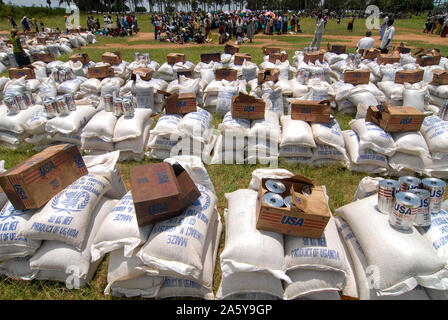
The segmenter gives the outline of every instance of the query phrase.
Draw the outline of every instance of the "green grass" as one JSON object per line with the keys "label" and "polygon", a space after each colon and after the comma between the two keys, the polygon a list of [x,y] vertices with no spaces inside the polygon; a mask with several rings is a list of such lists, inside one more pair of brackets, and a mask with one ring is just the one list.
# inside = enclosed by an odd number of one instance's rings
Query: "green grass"
{"label": "green grass", "polygon": [[[96,300],[113,298],[102,293],[106,285],[107,270],[109,254],[100,265],[93,279],[86,287],[79,290],[67,290],[64,284],[52,281],[32,281],[28,282],[9,279],[5,277],[0,277],[0,299],[41,299],[48,300],[55,299]],[[326,186],[330,201],[330,207],[333,211],[337,208],[351,202],[359,182],[366,174],[352,172],[338,165],[315,167],[303,165],[293,165],[281,162],[278,166],[313,179],[317,184]],[[165,62],[167,53],[175,51],[185,53],[188,60],[194,63],[199,62],[201,53],[218,51],[223,52],[223,46],[219,44],[215,33],[213,45],[184,47],[171,49],[169,43],[135,40],[135,37],[125,38],[119,38],[97,37],[97,46],[125,43],[129,45],[158,44],[163,48],[137,50],[126,48],[120,48],[124,61],[133,61],[135,51],[144,52],[150,52],[151,58],[161,64]],[[206,168],[215,187],[218,200],[218,209],[221,215],[227,206],[225,194],[241,188],[247,188],[251,179],[251,171],[267,165],[207,165]],[[315,26],[314,19],[301,19],[301,23],[304,34],[275,36],[270,37],[260,34],[256,36],[253,43],[241,46],[240,52],[251,54],[253,62],[260,64],[263,60],[263,54],[259,44],[267,39],[271,39],[285,43],[281,47],[287,51],[291,63],[295,51],[301,49],[311,42]],[[343,19],[339,25],[334,19],[328,22],[322,45],[333,42],[344,41],[344,36],[348,35],[346,28],[348,19]],[[19,151],[13,151],[0,148],[0,160],[4,158],[6,168],[10,168],[28,158],[34,154],[30,146],[23,145]],[[424,18],[415,18],[411,20],[396,20],[397,34],[411,30],[420,31],[424,23]],[[129,189],[130,170],[133,166],[156,162],[155,160],[146,160],[142,162],[128,161],[120,164],[120,172]],[[88,53],[91,61],[101,61],[101,56],[105,49],[95,49],[90,46],[81,48],[81,52]],[[153,32],[152,26],[149,21],[149,15],[139,15],[139,24],[143,32]],[[62,17],[49,17],[44,20],[47,26],[64,28],[64,22]],[[363,20],[355,19],[354,32],[349,35],[364,36],[366,29]],[[349,129],[349,123],[353,116],[336,113],[335,115],[342,129]],[[219,255],[214,276],[214,291],[218,288],[220,278]],[[411,39],[404,44],[411,46],[422,47],[434,47]],[[0,20],[0,30],[9,30],[8,23],[4,20]],[[222,122],[222,117],[215,115],[213,121],[215,128]],[[341,35],[340,40],[331,40],[325,35]],[[220,243],[219,254],[225,245],[223,233]],[[448,46],[440,46],[443,55],[448,54]],[[65,54],[57,59],[64,61],[68,61],[69,55]],[[84,27],[86,15],[82,15],[81,21]],[[353,48],[348,48],[349,52],[353,52]],[[113,46],[109,50],[116,50]]]}

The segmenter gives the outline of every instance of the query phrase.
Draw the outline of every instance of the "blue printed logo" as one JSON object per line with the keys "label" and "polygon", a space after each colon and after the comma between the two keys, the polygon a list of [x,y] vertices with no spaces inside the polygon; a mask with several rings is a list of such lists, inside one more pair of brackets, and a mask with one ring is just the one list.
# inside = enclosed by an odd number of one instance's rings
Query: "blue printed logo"
{"label": "blue printed logo", "polygon": [[58,212],[65,212],[67,213],[78,212],[82,210],[86,207],[89,202],[90,198],[90,194],[85,191],[77,192],[66,192],[60,193],[54,197],[51,204],[51,208]]}
{"label": "blue printed logo", "polygon": [[8,219],[10,219],[14,220],[16,216],[21,216],[25,214],[26,214],[26,210],[17,210],[10,204],[4,206],[0,213],[0,221],[4,221]]}
{"label": "blue printed logo", "polygon": [[168,173],[162,172],[158,173],[157,172],[157,176],[159,184],[167,183],[169,182],[169,178],[167,174]]}

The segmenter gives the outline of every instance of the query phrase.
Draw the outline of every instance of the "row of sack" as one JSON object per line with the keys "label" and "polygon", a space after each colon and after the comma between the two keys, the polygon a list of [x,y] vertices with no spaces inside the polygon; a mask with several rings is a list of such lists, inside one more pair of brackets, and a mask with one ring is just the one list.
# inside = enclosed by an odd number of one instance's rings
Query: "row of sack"
{"label": "row of sack", "polygon": [[[56,58],[57,58],[64,54],[73,54],[73,49],[77,49],[96,43],[95,35],[88,31],[79,33],[65,35],[62,37],[53,38],[53,40],[48,39],[45,44],[39,43],[36,36],[24,36],[20,37],[24,48],[25,54],[29,56],[32,61],[33,59],[33,54],[36,53],[51,54]],[[6,43],[6,39],[0,37],[0,74],[6,72],[8,68],[18,67],[13,54],[13,48]],[[41,36],[47,36],[49,33],[42,33]]]}
{"label": "row of sack", "polygon": [[[409,232],[400,232],[390,227],[386,216],[376,211],[376,194],[365,197],[372,188],[372,181],[361,181],[353,202],[336,210],[336,216],[332,216],[320,239],[284,235],[255,229],[257,192],[263,178],[281,179],[291,177],[292,173],[283,169],[256,169],[248,188],[225,194],[228,204],[223,216],[225,221],[224,248],[219,257],[222,276],[215,296],[213,289],[214,273],[223,224],[216,208],[217,199],[210,179],[199,158],[182,156],[166,160],[171,163],[177,162],[186,168],[201,191],[201,197],[179,216],[140,229],[136,221],[131,191],[113,201],[105,195],[92,198],[88,209],[82,208],[89,218],[68,214],[69,210],[80,210],[75,202],[66,200],[76,198],[76,192],[63,191],[51,201],[41,211],[30,215],[25,212],[14,212],[7,203],[2,211],[4,224],[14,216],[14,226],[17,236],[10,240],[2,235],[2,261],[0,272],[12,278],[28,280],[38,279],[62,281],[71,289],[79,288],[92,279],[99,263],[106,253],[110,253],[105,293],[116,296],[156,298],[177,297],[195,297],[209,299],[338,299],[342,296],[364,300],[377,299],[446,299],[448,287],[447,257],[443,245],[443,231],[446,226],[446,211],[441,211],[438,216],[433,215],[431,228],[421,229],[414,228]],[[104,173],[105,164],[112,167],[117,155],[104,157],[85,158],[91,175],[100,180],[100,172]],[[84,236],[84,241],[70,237],[71,232],[57,233],[45,232],[63,225],[69,219],[72,227],[80,225],[78,236]],[[58,211],[60,203],[65,200],[65,211]],[[12,259],[13,252],[20,256]],[[110,183],[110,176],[103,181]]]}

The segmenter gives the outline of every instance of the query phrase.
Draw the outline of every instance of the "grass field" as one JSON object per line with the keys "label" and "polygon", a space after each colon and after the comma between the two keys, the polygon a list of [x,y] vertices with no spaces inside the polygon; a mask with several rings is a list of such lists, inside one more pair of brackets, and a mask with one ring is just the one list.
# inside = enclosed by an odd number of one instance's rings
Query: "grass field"
{"label": "grass field", "polygon": [[[77,290],[69,290],[65,288],[65,284],[51,281],[33,281],[29,282],[12,280],[0,276],[0,299],[114,299],[102,293],[106,285],[108,255],[87,287]],[[222,45],[218,45],[215,33],[213,43],[205,46],[188,46],[172,48],[170,43],[160,43],[153,40],[139,40],[138,35],[133,37],[116,39],[103,37],[97,37],[98,43],[93,46],[82,48],[82,52],[88,53],[91,60],[100,62],[102,53],[106,51],[105,47],[109,45],[111,50],[119,46],[124,60],[131,62],[134,58],[134,52],[150,52],[151,58],[161,64],[165,62],[166,54],[173,51],[187,54],[187,59],[195,63],[200,62],[200,54],[206,52],[222,51]],[[367,174],[355,173],[337,165],[324,167],[296,166],[280,163],[279,167],[310,178],[320,185],[325,185],[330,199],[330,206],[332,210],[351,202],[359,181]],[[217,192],[218,200],[218,208],[221,216],[227,205],[224,195],[229,192],[248,187],[253,170],[264,165],[208,165],[207,169]],[[303,34],[298,35],[269,36],[257,35],[253,43],[243,45],[240,51],[251,54],[254,62],[258,64],[264,60],[260,46],[274,40],[277,45],[282,45],[289,55],[291,63],[294,52],[308,45],[311,40],[314,29],[314,19],[301,19]],[[347,33],[346,29],[347,21],[343,19],[340,25],[334,20],[329,20],[322,43],[346,41]],[[0,160],[4,158],[6,168],[10,168],[34,154],[28,146],[24,146],[18,151],[0,149]],[[398,20],[396,24],[397,36],[413,33],[420,36],[424,23],[424,18],[416,17],[411,20]],[[409,37],[407,44],[416,46],[439,47],[444,55],[448,54],[448,45],[435,45],[431,40],[436,37],[428,36],[428,41],[419,40]],[[120,171],[129,189],[130,167],[155,161],[146,160],[141,163],[131,161],[120,164]],[[149,15],[142,15],[138,17],[142,33],[149,33],[153,31],[149,21]],[[216,266],[214,288],[216,293],[220,279],[219,255],[224,247],[224,232],[223,232]],[[47,26],[64,28],[63,17],[49,17],[43,20]],[[363,20],[355,20],[354,32],[350,36],[362,37],[366,30]],[[343,129],[349,129],[350,115],[334,114]],[[0,20],[0,30],[8,31],[9,27],[6,21]],[[68,55],[64,55],[57,59],[68,61]],[[220,123],[222,119],[215,115],[215,124]],[[81,24],[85,25],[85,14],[81,18]],[[139,45],[148,46],[141,49],[133,48]],[[349,51],[353,52],[355,48],[350,46]]]}

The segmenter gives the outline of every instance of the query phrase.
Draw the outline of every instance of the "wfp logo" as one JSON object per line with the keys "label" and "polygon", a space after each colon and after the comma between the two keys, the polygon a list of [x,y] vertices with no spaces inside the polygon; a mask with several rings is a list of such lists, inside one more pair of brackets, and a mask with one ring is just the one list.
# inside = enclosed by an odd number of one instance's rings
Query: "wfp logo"
{"label": "wfp logo", "polygon": [[[64,192],[59,194],[53,198],[51,206],[54,210],[58,212],[62,211],[68,213],[79,212],[85,208],[89,202],[90,198],[90,194],[88,192],[82,191],[80,192]],[[62,206],[59,205],[62,204]]]}

